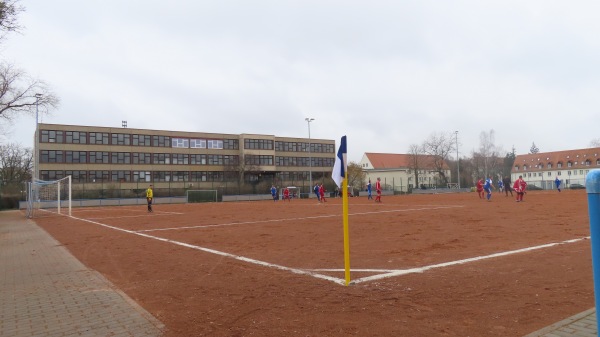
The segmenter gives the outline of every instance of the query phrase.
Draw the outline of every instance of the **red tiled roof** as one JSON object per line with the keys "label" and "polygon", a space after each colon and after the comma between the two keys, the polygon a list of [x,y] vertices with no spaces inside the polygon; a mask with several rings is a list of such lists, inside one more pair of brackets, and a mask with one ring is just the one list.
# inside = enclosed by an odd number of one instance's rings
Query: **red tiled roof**
{"label": "red tiled roof", "polygon": [[[561,151],[541,153],[520,155],[516,156],[512,171],[515,172],[519,172],[523,171],[523,166],[527,164],[527,171],[535,171],[548,170],[548,164],[552,165],[552,169],[557,169],[557,163],[562,163],[561,169],[569,168],[566,163],[571,162],[571,168],[589,168],[598,167],[600,163],[600,148],[588,148],[586,149],[582,149]],[[519,171],[515,171],[515,167],[519,166]]]}
{"label": "red tiled roof", "polygon": [[[387,169],[410,168],[410,154],[400,154],[378,153],[364,153],[367,157],[372,165],[374,169]],[[426,165],[433,163],[433,156],[427,155],[418,155],[422,157],[422,163],[425,167],[422,168],[433,168]],[[444,163],[444,169],[448,169],[446,163]]]}

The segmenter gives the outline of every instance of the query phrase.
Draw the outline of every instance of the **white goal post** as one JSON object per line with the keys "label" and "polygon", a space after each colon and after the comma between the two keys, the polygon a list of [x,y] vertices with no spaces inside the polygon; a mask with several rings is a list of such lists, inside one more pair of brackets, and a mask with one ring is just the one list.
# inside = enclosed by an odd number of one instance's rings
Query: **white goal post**
{"label": "white goal post", "polygon": [[448,188],[451,189],[458,189],[458,183],[447,183]]}
{"label": "white goal post", "polygon": [[47,181],[36,179],[28,183],[27,196],[27,217],[30,218],[38,217],[42,214],[63,214],[71,216],[72,206],[72,197],[71,175],[58,180]]}

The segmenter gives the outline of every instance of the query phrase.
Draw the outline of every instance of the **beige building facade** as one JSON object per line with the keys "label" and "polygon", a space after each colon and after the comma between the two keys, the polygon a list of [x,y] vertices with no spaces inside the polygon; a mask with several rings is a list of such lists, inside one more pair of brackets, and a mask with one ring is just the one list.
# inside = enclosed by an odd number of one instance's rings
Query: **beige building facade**
{"label": "beige building facade", "polygon": [[329,179],[335,159],[335,140],[282,137],[271,135],[247,134],[230,134],[174,131],[53,124],[39,124],[36,136],[34,175],[43,180],[55,180],[71,175],[74,189],[93,189],[136,190],[145,189],[152,183],[155,189],[222,189],[225,193],[229,190],[243,192],[258,192],[267,193],[271,185],[304,187],[301,192],[310,192],[309,178],[312,173],[312,182]]}
{"label": "beige building facade", "polygon": [[[424,155],[420,155],[420,159],[421,167],[419,168],[418,181],[415,181],[415,175],[410,163],[411,156],[407,154],[369,153],[365,153],[362,158],[359,164],[366,175],[366,180],[365,185],[370,179],[372,186],[379,177],[383,189],[403,192],[407,192],[411,189],[423,187],[430,188],[441,185],[439,173],[432,168],[430,156]],[[450,169],[444,164],[444,173],[450,182],[451,176]]]}
{"label": "beige building facade", "polygon": [[571,150],[520,155],[516,156],[511,174],[511,178],[513,182],[520,176],[530,185],[534,185],[543,189],[556,189],[555,180],[561,181],[561,187],[568,188],[575,184],[585,186],[585,179],[590,170],[600,168],[600,148],[588,148],[586,149]]}

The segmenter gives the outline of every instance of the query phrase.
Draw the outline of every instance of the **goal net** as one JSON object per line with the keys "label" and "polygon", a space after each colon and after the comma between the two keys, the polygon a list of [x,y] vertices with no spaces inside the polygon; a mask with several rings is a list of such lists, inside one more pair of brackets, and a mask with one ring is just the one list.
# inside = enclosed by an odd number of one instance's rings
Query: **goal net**
{"label": "goal net", "polygon": [[35,179],[34,181],[28,183],[27,198],[27,217],[31,218],[56,214],[61,214],[71,216],[71,176],[57,180],[47,181]]}
{"label": "goal net", "polygon": [[186,195],[187,203],[191,203],[212,202],[216,202],[218,201],[217,196],[217,190],[187,190]]}

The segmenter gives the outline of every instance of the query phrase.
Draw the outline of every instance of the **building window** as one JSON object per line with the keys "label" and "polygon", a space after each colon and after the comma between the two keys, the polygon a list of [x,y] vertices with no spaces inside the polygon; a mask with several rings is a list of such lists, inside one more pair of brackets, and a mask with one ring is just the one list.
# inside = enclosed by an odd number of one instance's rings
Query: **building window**
{"label": "building window", "polygon": [[245,139],[244,142],[244,149],[258,149],[273,150],[273,142],[272,140],[260,139]]}
{"label": "building window", "polygon": [[218,171],[210,171],[208,172],[207,173],[207,180],[210,181],[224,181],[224,172]]}
{"label": "building window", "polygon": [[171,142],[171,138],[168,136],[153,136],[153,146],[158,147],[170,147],[172,146]]}
{"label": "building window", "polygon": [[227,139],[223,140],[223,149],[236,150],[240,149],[239,148],[239,140],[235,139]]}
{"label": "building window", "polygon": [[90,140],[89,141],[90,144],[104,145],[108,145],[109,144],[109,140],[108,133],[90,132],[89,135]]}
{"label": "building window", "polygon": [[151,182],[151,173],[148,171],[134,171],[133,174],[133,181],[136,182]]}
{"label": "building window", "polygon": [[261,155],[246,155],[244,159],[246,165],[255,165],[259,166],[264,165],[273,165],[273,156]]}
{"label": "building window", "polygon": [[203,182],[207,181],[207,172],[191,172],[190,176],[190,180],[192,181],[199,182]]}
{"label": "building window", "polygon": [[88,178],[90,182],[97,182],[95,183],[101,182],[105,182],[109,180],[109,171],[89,171],[88,174]]}
{"label": "building window", "polygon": [[526,166],[528,165],[523,165],[523,170],[526,171],[528,167]]}
{"label": "building window", "polygon": [[69,176],[69,174],[72,178],[72,182],[75,183],[82,183],[87,181],[87,172],[85,171],[65,171],[65,176]]}
{"label": "building window", "polygon": [[108,164],[109,162],[109,153],[107,152],[100,152],[93,151],[89,152],[89,163],[101,164],[102,163]]}
{"label": "building window", "polygon": [[133,163],[136,164],[151,164],[151,154],[149,153],[133,153]]}
{"label": "building window", "polygon": [[43,163],[62,163],[64,162],[63,155],[63,151],[47,150],[41,150],[40,153],[40,162]]}
{"label": "building window", "polygon": [[193,165],[206,165],[207,161],[206,155],[203,155],[198,154],[194,155],[190,155],[190,163]]}
{"label": "building window", "polygon": [[131,162],[131,153],[113,152],[112,155],[112,161],[110,161],[114,164],[130,164]]}
{"label": "building window", "polygon": [[202,148],[202,149],[206,148],[206,140],[202,139],[191,139],[190,142],[190,147],[193,148]]}
{"label": "building window", "polygon": [[561,171],[558,171],[557,174],[559,176],[561,176]]}
{"label": "building window", "polygon": [[558,163],[557,164],[557,168],[562,168],[562,163],[560,162]]}
{"label": "building window", "polygon": [[223,141],[221,140],[208,140],[207,143],[207,148],[210,149],[223,149]]}
{"label": "building window", "polygon": [[178,171],[172,173],[172,181],[177,182],[181,182],[188,181],[189,179],[189,175],[187,171]]}
{"label": "building window", "polygon": [[111,181],[118,182],[127,182],[131,181],[131,172],[129,171],[112,171],[111,174]]}
{"label": "building window", "polygon": [[132,135],[132,145],[135,146],[151,146],[151,136],[149,135],[141,135],[136,134]]}
{"label": "building window", "polygon": [[548,163],[547,165],[547,169],[551,169],[552,167],[552,163]]}
{"label": "building window", "polygon": [[71,144],[71,143],[76,144],[87,144],[87,133],[85,132],[71,131],[66,131],[65,134],[65,142]]}
{"label": "building window", "polygon": [[170,154],[161,154],[155,153],[157,154],[153,154],[153,164],[170,164]]}
{"label": "building window", "polygon": [[178,165],[185,165],[189,164],[189,155],[185,154],[172,154],[172,163]]}
{"label": "building window", "polygon": [[40,175],[42,180],[56,180],[61,179],[65,177],[63,171],[40,171]]}
{"label": "building window", "polygon": [[67,163],[87,163],[87,152],[81,151],[65,151],[66,164]]}
{"label": "building window", "polygon": [[585,166],[590,166],[591,165],[591,161],[589,159],[585,161]]}
{"label": "building window", "polygon": [[567,162],[567,167],[572,167],[572,162],[568,161],[570,162]]}
{"label": "building window", "polygon": [[122,134],[116,133],[111,135],[112,137],[112,145],[130,145],[130,141],[131,139],[129,134]]}
{"label": "building window", "polygon": [[41,138],[40,142],[45,143],[61,143],[65,142],[63,137],[64,135],[63,131],[45,130],[41,130]]}
{"label": "building window", "polygon": [[189,139],[181,138],[172,138],[172,147],[175,148],[189,148]]}
{"label": "building window", "polygon": [[153,181],[156,182],[167,182],[171,181],[171,172],[167,171],[155,171],[152,173]]}

